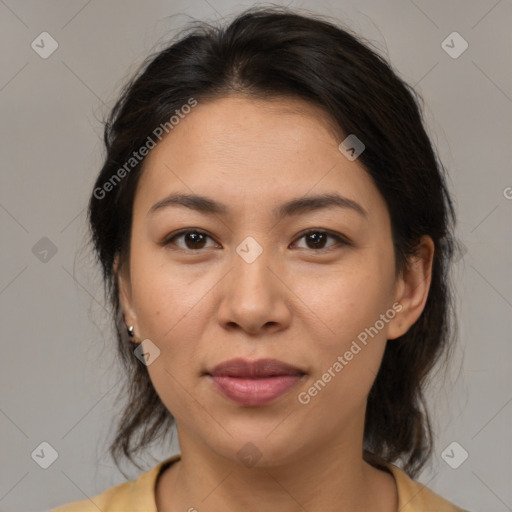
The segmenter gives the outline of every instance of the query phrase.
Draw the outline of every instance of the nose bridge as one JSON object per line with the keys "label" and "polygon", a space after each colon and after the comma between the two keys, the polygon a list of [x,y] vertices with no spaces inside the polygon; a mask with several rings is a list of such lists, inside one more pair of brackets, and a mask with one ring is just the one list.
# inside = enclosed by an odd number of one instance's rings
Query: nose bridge
{"label": "nose bridge", "polygon": [[[264,249],[263,245],[261,245],[255,237],[251,236],[247,236],[239,243],[235,250],[237,254],[247,265],[251,265],[259,259],[266,260],[269,252],[268,248]],[[263,237],[259,237],[261,242],[263,243],[262,238]],[[261,257],[265,251],[265,255],[262,259]]]}
{"label": "nose bridge", "polygon": [[226,329],[237,327],[248,333],[254,334],[263,333],[262,328],[267,334],[273,331],[278,331],[289,326],[292,318],[289,293],[292,293],[281,278],[285,273],[285,262],[279,257],[280,253],[276,245],[275,238],[261,226],[257,230],[244,232],[246,236],[233,246],[233,252],[229,261],[230,271],[220,288],[217,306],[217,321]]}
{"label": "nose bridge", "polygon": [[276,275],[275,262],[272,256],[272,249],[262,246],[265,242],[262,235],[260,244],[254,236],[248,236],[236,246],[231,268],[228,278],[222,288],[222,295],[220,309],[222,318],[246,325],[265,323],[275,316],[283,315],[283,308],[279,306],[280,299],[284,299],[282,294],[286,294],[286,287],[283,287]]}
{"label": "nose bridge", "polygon": [[264,247],[262,237],[260,237],[260,242],[253,236],[247,236],[238,245],[235,249],[236,254],[234,258],[234,270],[235,274],[234,278],[238,280],[240,284],[244,284],[253,288],[254,283],[264,285],[268,280],[268,274],[271,274],[267,267],[271,265],[271,251],[268,247]]}

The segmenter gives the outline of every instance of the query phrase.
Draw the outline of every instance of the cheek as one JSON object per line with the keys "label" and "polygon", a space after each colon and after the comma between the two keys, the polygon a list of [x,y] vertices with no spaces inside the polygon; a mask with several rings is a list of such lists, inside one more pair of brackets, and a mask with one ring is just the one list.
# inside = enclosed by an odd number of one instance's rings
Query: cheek
{"label": "cheek", "polygon": [[371,254],[356,257],[334,269],[320,273],[303,273],[295,280],[294,291],[304,305],[304,314],[309,310],[308,316],[318,329],[315,337],[326,340],[322,344],[330,353],[333,349],[340,350],[350,345],[351,341],[367,328],[371,327],[390,306],[392,286],[392,265],[385,265]]}
{"label": "cheek", "polygon": [[314,359],[314,371],[301,391],[305,392],[302,403],[309,401],[308,407],[315,409],[315,415],[331,421],[336,417],[341,421],[347,421],[361,408],[365,406],[367,397],[378,372],[386,345],[387,324],[381,320],[381,314],[387,311],[387,298],[375,285],[375,280],[359,280],[352,277],[322,295],[323,308],[318,302],[315,309],[327,320],[321,329],[322,335],[312,333],[315,349],[312,355]]}
{"label": "cheek", "polygon": [[[377,374],[385,348],[388,322],[394,317],[394,311],[389,314],[392,283],[392,260],[386,261],[372,254],[366,254],[365,257],[360,256],[329,275],[302,277],[297,284],[297,294],[314,314],[314,329],[310,331],[311,339],[315,340],[314,362],[315,371],[304,390],[310,395],[311,401],[320,404],[329,401],[339,403],[343,402],[348,410],[354,410],[363,404]],[[315,396],[322,397],[318,401]]]}
{"label": "cheek", "polygon": [[165,249],[157,247],[152,247],[149,243],[148,246],[133,251],[131,266],[133,298],[138,321],[141,332],[145,337],[152,338],[163,344],[174,337],[174,331],[182,329],[184,324],[191,328],[198,325],[199,313],[201,309],[201,301],[204,297],[205,293],[211,286],[212,276],[207,276],[200,277],[197,272],[191,273],[190,269],[185,270],[179,264],[171,263],[170,258],[166,256]]}

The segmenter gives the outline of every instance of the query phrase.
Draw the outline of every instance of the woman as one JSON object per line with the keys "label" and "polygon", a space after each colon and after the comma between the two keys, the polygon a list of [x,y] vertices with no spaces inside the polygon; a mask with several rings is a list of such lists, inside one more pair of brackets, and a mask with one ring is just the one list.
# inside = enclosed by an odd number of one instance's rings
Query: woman
{"label": "woman", "polygon": [[265,510],[294,511],[342,510],[386,512],[462,511],[413,479],[431,457],[433,436],[423,397],[426,376],[452,345],[451,292],[448,282],[455,218],[442,167],[426,134],[414,92],[399,79],[384,60],[350,33],[318,17],[305,17],[285,8],[246,10],[224,29],[201,25],[151,58],[123,92],[105,127],[106,159],[90,198],[89,217],[93,240],[113,308],[120,355],[126,369],[129,400],[110,453],[130,458],[176,426],[181,451],[135,479],[88,499],[63,506],[55,511],[145,512]]}

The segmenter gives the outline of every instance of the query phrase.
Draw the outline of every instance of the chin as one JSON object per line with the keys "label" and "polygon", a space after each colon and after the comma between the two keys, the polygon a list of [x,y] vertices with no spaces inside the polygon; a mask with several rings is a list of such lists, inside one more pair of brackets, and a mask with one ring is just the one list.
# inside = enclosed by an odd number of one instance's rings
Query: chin
{"label": "chin", "polygon": [[[210,448],[221,456],[247,467],[274,467],[287,465],[295,462],[304,455],[305,446],[298,442],[300,432],[291,432],[286,420],[281,423],[283,416],[278,419],[274,416],[273,421],[263,424],[253,421],[237,425],[237,429],[233,429],[233,424],[223,423],[226,429],[232,436],[228,434],[221,427],[218,434],[222,439],[217,438],[208,442]],[[290,445],[290,439],[294,439],[296,444]]]}

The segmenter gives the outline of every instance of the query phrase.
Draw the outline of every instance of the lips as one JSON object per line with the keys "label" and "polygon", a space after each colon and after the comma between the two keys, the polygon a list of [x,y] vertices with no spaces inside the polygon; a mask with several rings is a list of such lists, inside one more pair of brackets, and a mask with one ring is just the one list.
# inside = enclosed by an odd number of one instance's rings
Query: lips
{"label": "lips", "polygon": [[278,360],[274,359],[261,359],[254,361],[250,361],[239,358],[237,358],[219,364],[206,373],[213,376],[222,376],[244,378],[256,378],[280,376],[302,375],[305,373],[300,369]]}
{"label": "lips", "polygon": [[221,363],[205,374],[214,385],[215,389],[223,396],[243,406],[260,406],[271,402],[295,386],[304,377],[305,372],[296,367],[275,359],[262,359],[255,361],[249,361],[242,359],[234,359]]}

